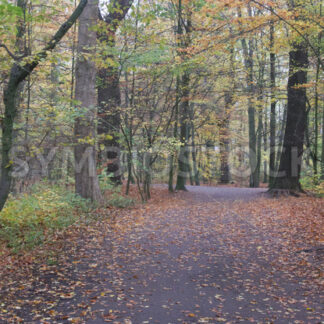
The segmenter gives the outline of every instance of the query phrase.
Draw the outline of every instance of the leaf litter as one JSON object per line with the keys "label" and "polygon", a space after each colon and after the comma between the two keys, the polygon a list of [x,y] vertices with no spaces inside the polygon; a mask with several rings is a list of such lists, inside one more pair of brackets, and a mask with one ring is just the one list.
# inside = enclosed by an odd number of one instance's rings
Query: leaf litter
{"label": "leaf litter", "polygon": [[[324,200],[309,197],[271,199],[261,198],[248,201],[202,201],[191,193],[168,194],[165,189],[155,188],[151,202],[122,210],[118,209],[98,210],[99,214],[110,214],[94,223],[72,227],[52,244],[45,246],[39,251],[8,261],[8,255],[4,256],[1,278],[0,321],[8,323],[38,322],[43,323],[215,323],[221,322],[230,323],[251,322],[320,323],[322,318],[320,299],[323,286],[323,221]],[[56,252],[55,262],[48,263],[46,257],[49,251]]]}

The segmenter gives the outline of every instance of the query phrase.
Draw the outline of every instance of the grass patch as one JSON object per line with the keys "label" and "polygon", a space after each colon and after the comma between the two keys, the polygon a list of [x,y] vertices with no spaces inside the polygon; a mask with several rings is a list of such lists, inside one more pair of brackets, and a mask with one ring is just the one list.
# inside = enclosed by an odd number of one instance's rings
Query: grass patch
{"label": "grass patch", "polygon": [[22,250],[29,250],[43,243],[47,237],[56,231],[61,230],[69,226],[78,221],[81,217],[90,212],[92,205],[87,201],[77,196],[72,192],[60,186],[51,186],[45,183],[43,183],[32,187],[31,192],[23,194],[17,197],[10,197],[0,215],[0,242],[10,248],[13,253],[17,253]]}

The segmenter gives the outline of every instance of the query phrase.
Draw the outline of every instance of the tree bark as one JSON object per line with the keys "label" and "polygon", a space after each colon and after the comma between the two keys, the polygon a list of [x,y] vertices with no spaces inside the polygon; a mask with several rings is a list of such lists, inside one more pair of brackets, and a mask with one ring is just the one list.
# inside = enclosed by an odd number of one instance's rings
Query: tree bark
{"label": "tree bark", "polygon": [[180,140],[181,144],[180,151],[178,159],[178,170],[176,186],[176,190],[181,190],[185,191],[186,189],[185,184],[186,186],[186,181],[189,175],[189,152],[188,148],[189,132],[189,102],[188,98],[189,94],[189,84],[190,80],[189,73],[184,72],[181,82],[181,94],[182,100],[180,104]]}
{"label": "tree bark", "polygon": [[276,172],[276,153],[275,149],[276,145],[276,100],[275,96],[276,78],[276,69],[275,71],[276,56],[274,52],[274,23],[275,22],[271,21],[270,26],[270,47],[271,51],[270,56],[270,83],[271,93],[270,98],[271,102],[270,115],[270,143],[269,166],[269,177],[270,187],[273,182]]}
{"label": "tree bark", "polygon": [[[266,153],[268,149],[268,133],[267,135],[268,129],[268,124],[267,120],[268,114],[268,110],[266,106],[264,113],[264,117],[263,134],[263,141],[264,153]],[[268,182],[268,164],[267,159],[264,159],[263,164],[263,182],[266,183]]]}
{"label": "tree bark", "polygon": [[276,163],[275,170],[278,170],[280,162],[281,153],[282,151],[284,138],[286,121],[287,121],[287,105],[284,105],[283,110],[282,117],[282,121],[281,125],[280,130],[278,141],[278,150],[276,156]]}
{"label": "tree bark", "polygon": [[191,115],[191,127],[192,145],[192,154],[193,172],[193,179],[196,186],[200,186],[199,173],[198,167],[197,166],[197,153],[195,141],[195,128],[193,120],[194,116],[193,118],[194,113],[192,108]]}
{"label": "tree bark", "polygon": [[[189,152],[188,148],[189,134],[190,109],[189,100],[190,88],[189,90],[190,82],[190,74],[188,70],[185,70],[182,75],[179,89],[181,98],[179,107],[180,123],[180,139],[181,145],[179,154],[178,159],[178,170],[176,186],[176,190],[181,190],[186,191],[186,181],[190,173],[189,160]],[[179,0],[178,9],[178,36],[179,46],[185,49],[189,46],[191,41],[190,36],[192,27],[191,24],[191,13],[189,12],[187,16],[186,23],[184,21],[182,11],[182,2],[183,1]],[[186,59],[186,55],[181,50],[180,55],[184,62]],[[184,35],[184,28],[186,33]]]}
{"label": "tree bark", "polygon": [[[175,111],[174,118],[173,135],[174,139],[176,139],[178,135],[178,127],[179,107],[179,98],[180,94],[178,89],[180,85],[180,80],[179,76],[177,76],[176,87],[176,101],[174,109]],[[169,163],[169,172],[168,187],[168,191],[170,192],[174,192],[173,182],[174,174],[174,165],[175,155],[173,151],[170,156]]]}
{"label": "tree bark", "polygon": [[319,157],[318,150],[319,128],[319,93],[320,71],[320,46],[322,39],[322,33],[319,33],[318,40],[318,49],[319,53],[316,64],[315,88],[315,115],[314,122],[315,126],[314,129],[315,135],[314,144],[313,165],[314,175],[317,176],[318,172],[318,163]]}
{"label": "tree bark", "polygon": [[262,138],[263,122],[263,118],[262,111],[259,111],[258,114],[258,122],[257,141],[257,157],[256,176],[256,184],[255,182],[256,187],[259,187],[260,183],[260,177],[262,157]]}
{"label": "tree bark", "polygon": [[305,132],[306,122],[307,124],[306,99],[306,89],[304,86],[307,82],[308,53],[308,49],[305,43],[303,42],[294,45],[294,47],[289,54],[289,68],[288,91],[288,101],[286,127],[285,132],[283,145],[278,172],[273,184],[269,187],[272,189],[284,189],[290,191],[301,191],[300,178]]}
{"label": "tree bark", "polygon": [[[98,135],[104,137],[109,134],[109,140],[107,137],[100,141],[105,147],[104,160],[108,159],[107,172],[111,176],[111,180],[116,184],[121,184],[120,155],[119,135],[121,119],[119,108],[121,104],[121,96],[119,80],[119,67],[113,52],[116,40],[116,32],[120,23],[124,19],[134,0],[115,0],[110,3],[109,7],[110,13],[106,16],[100,15],[100,19],[106,22],[107,30],[103,31],[98,34],[98,39],[102,46],[105,46],[111,49],[112,53],[103,57],[102,60],[109,59],[115,63],[99,69],[98,74],[99,79],[98,86],[98,102],[99,112]],[[107,161],[100,161],[105,163]]]}
{"label": "tree bark", "polygon": [[[257,172],[256,143],[256,137],[255,114],[255,109],[253,103],[252,98],[254,94],[253,75],[253,57],[254,53],[253,46],[253,42],[250,38],[247,45],[245,37],[241,41],[243,50],[244,58],[244,63],[246,70],[246,78],[247,90],[249,95],[248,100],[248,114],[249,136],[249,161],[251,173],[250,176],[250,187],[257,187]],[[252,17],[252,10],[250,4],[248,7],[249,17]]]}
{"label": "tree bark", "polygon": [[231,181],[229,164],[230,142],[230,137],[229,130],[230,118],[229,114],[233,99],[232,100],[232,96],[229,92],[225,92],[225,115],[220,126],[220,154],[221,166],[220,170],[221,172],[221,176],[220,180],[222,184],[227,184]]}
{"label": "tree bark", "polygon": [[[118,132],[119,134],[121,120],[119,108],[121,104],[121,96],[119,82],[119,71],[118,67],[112,66],[100,69],[98,73],[99,78],[98,91],[98,105],[99,111],[98,136],[102,135],[104,139],[100,139],[100,143],[104,144],[105,148],[103,163],[105,163],[107,158],[109,162],[107,166],[107,174],[111,176],[112,183],[121,184],[121,178],[119,154],[120,148],[118,140]],[[109,41],[109,47],[114,47],[115,41],[115,35],[113,32]],[[104,38],[99,38],[102,43]],[[107,134],[110,138],[106,138]]]}
{"label": "tree bark", "polygon": [[[222,122],[220,126],[220,148],[221,172],[221,176],[220,180],[222,184],[227,184],[231,181],[231,177],[229,161],[230,149],[230,125],[231,111],[234,101],[233,95],[235,92],[236,87],[235,72],[235,54],[234,47],[235,46],[231,45],[229,67],[230,71],[230,87],[225,92],[225,108],[222,117],[221,116]],[[233,35],[232,29],[230,28],[231,35]]]}
{"label": "tree bark", "polygon": [[75,121],[75,126],[74,133],[76,142],[74,150],[75,160],[75,190],[81,197],[95,201],[101,201],[101,196],[96,169],[95,130],[95,122],[97,98],[96,95],[96,71],[95,62],[90,59],[95,54],[96,38],[96,33],[92,30],[96,23],[98,6],[97,0],[89,0],[80,18],[78,34],[78,49],[77,47],[78,58],[76,64],[76,75],[75,98],[79,103],[79,116]]}

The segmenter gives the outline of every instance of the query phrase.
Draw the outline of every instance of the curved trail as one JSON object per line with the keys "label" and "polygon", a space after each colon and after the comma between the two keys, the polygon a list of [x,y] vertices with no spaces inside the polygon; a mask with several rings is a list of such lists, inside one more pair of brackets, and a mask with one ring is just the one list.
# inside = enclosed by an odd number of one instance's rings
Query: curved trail
{"label": "curved trail", "polygon": [[[23,290],[15,296],[28,300],[23,308],[15,313],[26,322],[75,323],[214,323],[320,323],[320,307],[319,292],[316,293],[299,278],[277,269],[275,263],[280,254],[280,242],[271,235],[264,233],[245,218],[232,211],[231,207],[238,200],[248,202],[261,197],[265,190],[203,187],[188,187],[189,192],[182,194],[165,206],[146,206],[143,211],[134,210],[127,212],[111,227],[102,227],[102,232],[94,230],[78,244],[78,255],[55,267],[43,270],[28,291]],[[39,300],[38,306],[34,306],[35,300]]]}

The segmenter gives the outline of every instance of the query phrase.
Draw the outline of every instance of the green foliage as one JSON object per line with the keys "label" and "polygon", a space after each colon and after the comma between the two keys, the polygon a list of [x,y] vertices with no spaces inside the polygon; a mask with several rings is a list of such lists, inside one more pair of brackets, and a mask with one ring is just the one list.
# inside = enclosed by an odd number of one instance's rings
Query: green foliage
{"label": "green foliage", "polygon": [[314,193],[318,196],[320,197],[324,197],[324,181],[321,181],[320,176],[321,175],[307,175],[301,178],[301,184],[303,189]]}
{"label": "green foliage", "polygon": [[33,187],[30,193],[26,193],[18,197],[10,197],[0,215],[0,241],[4,243],[16,253],[23,249],[31,249],[38,245],[42,244],[48,235],[54,232],[65,228],[79,220],[81,215],[89,212],[89,205],[87,201],[77,196],[72,192],[60,186],[50,186],[47,184],[40,184]]}
{"label": "green foliage", "polygon": [[[14,41],[17,30],[16,25],[16,21],[24,15],[21,9],[5,0],[0,0],[0,44],[5,45],[10,49],[12,49],[14,45]],[[0,48],[0,73],[9,69],[12,59],[7,53],[4,49]]]}
{"label": "green foliage", "polygon": [[110,206],[120,208],[125,208],[133,205],[135,201],[131,198],[123,196],[121,192],[122,188],[121,186],[116,186],[111,180],[110,175],[107,175],[106,171],[104,171],[99,175],[99,179],[100,187],[103,192],[108,192],[106,193],[110,196],[106,202],[108,206]]}
{"label": "green foliage", "polygon": [[98,175],[99,180],[100,188],[102,191],[108,191],[106,190],[117,192],[115,191],[120,191],[119,187],[116,187],[112,181],[110,175],[107,174],[106,170],[103,170],[99,176]]}
{"label": "green foliage", "polygon": [[18,7],[4,0],[0,0],[0,22],[1,22],[0,26],[0,30],[1,32],[3,28],[4,29],[11,27],[15,27],[10,24],[14,23],[17,17],[22,17],[23,15],[21,8]]}
{"label": "green foliage", "polygon": [[128,61],[128,65],[125,66],[130,69],[133,67],[137,67],[142,65],[147,66],[166,63],[170,61],[172,57],[170,52],[168,48],[162,43],[160,44],[155,46],[151,48],[141,52],[142,53],[138,52],[136,56],[131,57]]}
{"label": "green foliage", "polygon": [[121,194],[117,193],[113,193],[108,200],[108,205],[113,207],[122,208],[130,207],[130,206],[134,205],[134,200],[131,198],[122,196]]}

